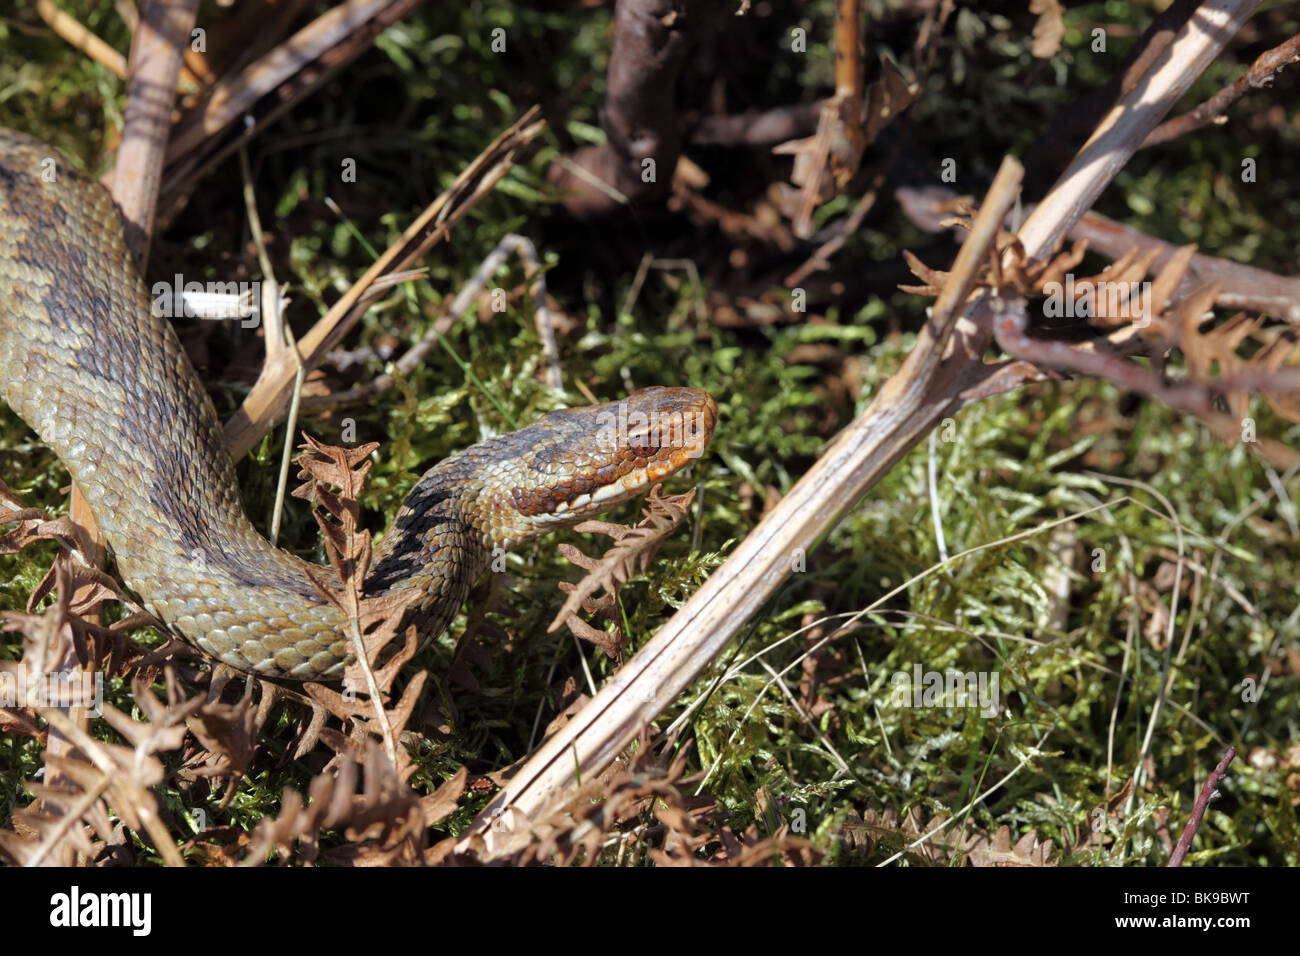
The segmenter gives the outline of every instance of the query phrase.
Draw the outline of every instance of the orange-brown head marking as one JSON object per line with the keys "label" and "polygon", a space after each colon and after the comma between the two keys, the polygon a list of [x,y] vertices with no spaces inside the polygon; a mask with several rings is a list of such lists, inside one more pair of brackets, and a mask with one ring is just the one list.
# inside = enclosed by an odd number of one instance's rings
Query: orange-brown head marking
{"label": "orange-brown head marking", "polygon": [[561,526],[572,525],[638,495],[693,462],[705,450],[717,422],[717,405],[706,392],[689,388],[652,387],[639,390],[623,400],[549,413],[524,429],[493,440],[512,444],[512,455],[501,454],[498,459],[516,462],[508,481],[498,476],[498,486],[509,486],[507,506],[520,516],[506,535],[514,544]]}

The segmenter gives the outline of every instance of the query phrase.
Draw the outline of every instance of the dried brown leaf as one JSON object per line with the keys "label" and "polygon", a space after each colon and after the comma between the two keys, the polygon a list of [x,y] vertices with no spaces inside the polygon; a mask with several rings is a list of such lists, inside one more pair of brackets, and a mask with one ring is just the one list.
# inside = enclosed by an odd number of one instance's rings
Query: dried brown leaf
{"label": "dried brown leaf", "polygon": [[572,548],[561,551],[568,559],[589,572],[569,591],[565,603],[547,629],[550,633],[569,623],[587,600],[603,589],[610,597],[616,594],[619,587],[636,574],[644,572],[658,549],[682,522],[694,497],[694,490],[676,496],[660,497],[661,485],[656,485],[650,492],[642,519],[635,527],[620,526],[601,521],[584,522],[576,527],[577,531],[602,533],[614,538],[616,544],[597,561]]}
{"label": "dried brown leaf", "polygon": [[1050,59],[1059,52],[1065,31],[1063,15],[1064,7],[1056,0],[1030,0],[1030,12],[1039,15],[1032,33],[1033,39],[1031,50],[1033,56],[1040,59]]}
{"label": "dried brown leaf", "polygon": [[420,798],[420,805],[425,826],[432,826],[456,811],[461,797],[465,791],[468,778],[468,769],[462,766],[451,778],[441,784],[433,793]]}

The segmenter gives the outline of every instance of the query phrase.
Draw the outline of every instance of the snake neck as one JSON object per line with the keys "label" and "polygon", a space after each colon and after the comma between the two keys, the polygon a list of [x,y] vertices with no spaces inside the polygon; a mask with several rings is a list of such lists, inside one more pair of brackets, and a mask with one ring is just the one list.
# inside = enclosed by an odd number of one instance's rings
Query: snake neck
{"label": "snake neck", "polygon": [[483,509],[474,507],[482,485],[479,463],[473,449],[448,459],[428,471],[410,491],[377,548],[364,586],[367,597],[416,588],[420,593],[407,608],[405,623],[415,625],[425,641],[442,632],[451,622],[478,577],[486,570],[499,544],[491,539],[491,529],[483,527]]}

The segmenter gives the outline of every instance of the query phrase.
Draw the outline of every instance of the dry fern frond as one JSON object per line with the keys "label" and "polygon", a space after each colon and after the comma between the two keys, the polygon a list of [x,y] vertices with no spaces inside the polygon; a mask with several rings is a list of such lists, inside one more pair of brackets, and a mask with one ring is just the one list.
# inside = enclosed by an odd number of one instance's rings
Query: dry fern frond
{"label": "dry fern frond", "polygon": [[93,544],[82,528],[67,517],[53,519],[42,509],[25,507],[21,500],[0,480],[0,526],[12,524],[17,526],[0,536],[0,554],[14,554],[35,540],[53,540],[70,549],[85,555],[93,553]]}
{"label": "dry fern frond", "polygon": [[[934,865],[950,865],[955,858],[960,858],[961,865],[976,866],[1054,866],[1052,841],[1041,841],[1036,833],[1028,832],[1012,846],[1009,828],[1004,826],[991,837],[985,832],[971,827],[968,820],[955,830],[948,827],[950,816],[942,811],[927,820],[919,806],[913,806],[901,817],[893,807],[880,811],[869,809],[861,815],[851,811],[842,824],[838,835],[856,855],[870,856],[880,852],[905,854],[914,861]],[[927,834],[932,834],[918,844],[918,839]]]}
{"label": "dry fern frond", "polygon": [[[202,706],[187,719],[187,725],[204,750],[186,762],[186,772],[193,777],[227,781],[226,792],[220,803],[221,809],[227,806],[239,781],[250,770],[257,748],[257,733],[267,717],[260,708],[253,707],[251,696],[245,696],[233,705],[202,699]],[[168,691],[170,697],[174,682],[169,671]]]}
{"label": "dry fern frond", "polygon": [[[794,156],[790,180],[799,190],[783,185],[777,192],[783,211],[792,221],[795,234],[805,239],[813,234],[812,216],[816,207],[847,188],[858,169],[864,148],[874,141],[884,127],[909,108],[920,95],[920,84],[888,57],[880,60],[881,76],[865,90],[841,87],[822,106],[817,129],[813,135],[779,144],[772,149],[775,154]],[[836,57],[860,59],[856,36]],[[837,38],[845,26],[841,18],[836,19]]]}
{"label": "dry fern frond", "polygon": [[[532,842],[507,860],[514,865],[597,865],[613,854],[615,864],[635,864],[643,855],[659,865],[694,866],[810,865],[820,857],[813,845],[790,834],[784,825],[770,836],[760,835],[755,825],[738,835],[726,823],[709,796],[689,796],[682,791],[693,781],[684,777],[691,741],[675,751],[670,741],[657,757],[649,746],[649,732],[643,729],[635,748],[601,774],[578,787],[542,819],[527,826]],[[457,841],[451,837],[430,850],[430,862],[463,862],[453,854]],[[474,862],[483,848],[481,836],[471,841],[472,850],[465,862]]]}
{"label": "dry fern frond", "polygon": [[[1155,399],[1198,418],[1228,443],[1245,442],[1279,467],[1300,466],[1300,453],[1273,439],[1257,435],[1248,413],[1252,395],[1260,395],[1278,414],[1290,420],[1300,420],[1300,373],[1295,330],[1289,326],[1266,328],[1263,320],[1240,314],[1214,327],[1212,309],[1221,289],[1217,283],[1201,286],[1173,302],[1195,251],[1191,246],[1176,251],[1153,282],[1144,281],[1157,256],[1156,251],[1126,253],[1097,275],[1074,280],[1067,270],[1082,248],[1045,264],[1026,262],[1019,244],[1011,243],[989,262],[976,284],[997,290],[988,313],[994,340],[1013,361],[1000,367],[1021,363],[1012,380],[1028,381],[1064,372],[1096,376],[1126,390]],[[1044,291],[1060,310],[1047,316],[1078,316],[1103,334],[1088,340],[1033,324],[1025,298]],[[914,261],[913,272],[927,279],[926,293],[941,289],[947,277]],[[1185,358],[1186,375],[1180,378],[1168,374],[1168,355],[1175,349]],[[1145,353],[1146,364],[1126,358],[1137,351]]]}
{"label": "dry fern frond", "polygon": [[[1086,255],[1087,241],[1079,240],[1067,251],[1063,251],[1045,260],[1027,260],[1022,244],[1013,234],[999,230],[998,238],[974,283],[972,296],[985,289],[998,289],[1002,294],[1037,295],[1054,283],[1063,283]],[[950,276],[949,272],[930,268],[910,251],[904,249],[903,254],[910,271],[926,284],[919,286],[898,285],[901,291],[933,298],[941,293]],[[942,225],[970,229],[970,221],[963,219],[948,219]],[[1076,286],[1095,280],[1091,279],[1077,280]]]}
{"label": "dry fern frond", "polygon": [[[82,665],[94,669],[104,667],[111,676],[127,676],[136,666],[145,665],[150,680],[158,675],[158,659],[124,634],[128,629],[152,625],[165,634],[165,627],[135,604],[111,577],[73,556],[90,554],[91,544],[83,529],[66,517],[50,519],[42,509],[25,509],[0,481],[0,503],[11,507],[0,511],[0,525],[12,523],[17,526],[0,537],[0,554],[12,554],[39,540],[53,540],[61,547],[47,573],[28,597],[26,614],[11,612],[0,613],[0,630],[22,631],[29,641],[38,643],[23,652],[35,674],[49,672],[62,659],[63,649],[70,645]],[[98,623],[102,607],[109,602],[118,602],[134,612],[109,628]],[[36,610],[50,593],[56,593],[54,605],[43,615]]]}
{"label": "dry fern frond", "polygon": [[1275,381],[1279,384],[1275,388],[1266,384],[1259,390],[1264,399],[1278,415],[1293,423],[1300,424],[1300,336],[1293,330],[1287,330],[1266,346],[1248,363],[1248,368],[1263,375],[1267,381]]}
{"label": "dry fern frond", "polygon": [[[364,582],[372,559],[371,535],[359,527],[359,496],[371,465],[369,455],[379,446],[373,442],[350,449],[324,445],[304,434],[306,452],[298,458],[304,483],[292,493],[319,506],[312,511],[322,532],[328,557],[341,583],[336,587],[308,569],[307,573],[318,592],[350,620],[353,640],[357,647],[356,660],[346,670],[344,695],[317,683],[304,687],[313,700],[352,726],[347,736],[328,728],[319,729],[318,736],[335,750],[356,760],[368,758],[367,741],[371,735],[380,738],[402,781],[409,778],[415,766],[397,741],[414,708],[427,676],[422,672],[413,678],[394,707],[387,710],[388,694],[402,667],[415,655],[419,644],[414,627],[407,627],[402,647],[394,648],[405,608],[420,595],[415,588],[370,598],[364,597]],[[370,698],[366,703],[355,700],[353,688],[365,688]]]}
{"label": "dry fern frond", "polygon": [[[576,584],[561,582],[559,586],[569,597],[548,627],[549,634],[566,625],[579,637],[604,647],[611,657],[615,657],[624,637],[613,613],[618,588],[632,577],[645,571],[660,547],[682,522],[695,495],[694,490],[675,496],[661,497],[661,485],[656,485],[650,491],[641,522],[631,527],[603,521],[588,521],[575,526],[578,532],[607,534],[616,542],[600,559],[592,559],[573,546],[561,545],[559,550],[568,560],[589,572]],[[615,623],[615,635],[612,641],[607,634],[592,627],[576,616],[580,607],[590,614],[603,614]],[[601,589],[606,593],[600,598],[593,597]]]}
{"label": "dry fern frond", "polygon": [[[319,839],[321,830],[343,828],[347,845],[325,855],[332,862],[348,865],[410,865],[421,862],[424,844],[425,812],[414,792],[401,780],[377,743],[371,740],[361,763],[345,755],[336,773],[324,773],[313,779],[306,802],[297,790],[285,789],[281,812],[274,818],[263,818],[247,842],[242,865],[259,866],[273,853],[283,862],[313,863],[320,855]],[[361,792],[356,791],[361,770],[365,771]]]}
{"label": "dry fern frond", "polygon": [[30,805],[13,813],[8,825],[11,829],[0,829],[0,856],[12,865],[25,866],[50,865],[64,866],[92,861],[97,857],[112,833],[112,826],[103,800],[111,784],[111,776],[82,761],[46,754],[45,763],[51,772],[57,771],[60,781],[58,787],[28,782],[27,787],[35,798]]}
{"label": "dry fern frond", "polygon": [[37,800],[12,816],[13,833],[0,830],[0,850],[19,865],[71,864],[70,852],[92,861],[113,834],[109,815],[115,815],[131,830],[148,833],[164,860],[176,866],[183,862],[170,837],[159,821],[159,809],[151,789],[164,779],[165,769],[154,754],[180,748],[185,735],[184,719],[203,704],[203,697],[165,708],[138,679],[133,684],[134,695],[151,720],[138,722],[105,702],[102,717],[129,742],[126,746],[94,739],[56,707],[38,707],[38,711],[80,754],[72,755],[45,754],[46,771],[56,784],[27,784]]}
{"label": "dry fern frond", "polygon": [[970,847],[966,858],[972,867],[1045,867],[1054,866],[1053,856],[1054,846],[1052,840],[1040,841],[1038,835],[1032,831],[1025,833],[1013,846],[1009,826],[1004,825],[990,838],[983,834]]}

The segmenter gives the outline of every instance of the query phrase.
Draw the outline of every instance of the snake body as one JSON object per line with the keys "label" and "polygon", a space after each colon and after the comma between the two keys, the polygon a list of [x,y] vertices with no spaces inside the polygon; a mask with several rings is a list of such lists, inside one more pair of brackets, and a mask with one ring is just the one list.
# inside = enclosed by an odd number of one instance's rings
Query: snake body
{"label": "snake body", "polygon": [[[302,680],[339,678],[352,653],[343,615],[308,582],[305,561],[272,546],[249,522],[241,505],[233,462],[223,445],[217,413],[168,320],[157,314],[127,247],[121,216],[105,189],[67,164],[52,148],[25,134],[0,129],[0,383],[6,403],[56,452],[85,497],[125,585],[168,628],[219,661],[247,672]],[[480,443],[433,466],[414,486],[377,549],[364,587],[368,596],[417,587],[421,592],[405,613],[427,639],[442,633],[495,553],[606,510],[698,458],[713,431],[717,408],[707,393],[687,388],[649,388],[619,402],[549,413],[530,426]]]}

